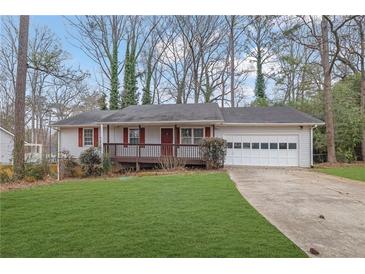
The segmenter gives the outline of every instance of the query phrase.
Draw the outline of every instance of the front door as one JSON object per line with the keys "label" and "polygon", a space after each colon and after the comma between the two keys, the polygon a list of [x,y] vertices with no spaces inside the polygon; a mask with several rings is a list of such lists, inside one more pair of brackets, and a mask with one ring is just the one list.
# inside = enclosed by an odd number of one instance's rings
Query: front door
{"label": "front door", "polygon": [[173,155],[173,128],[161,128],[161,156],[169,156]]}

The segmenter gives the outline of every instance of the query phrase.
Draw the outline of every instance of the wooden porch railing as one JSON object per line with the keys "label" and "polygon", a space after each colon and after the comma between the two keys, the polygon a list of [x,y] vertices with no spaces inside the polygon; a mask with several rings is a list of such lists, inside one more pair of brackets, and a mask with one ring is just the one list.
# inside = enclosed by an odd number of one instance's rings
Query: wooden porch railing
{"label": "wooden porch railing", "polygon": [[195,162],[203,162],[202,154],[201,149],[199,145],[187,144],[137,144],[115,143],[104,143],[104,153],[108,153],[111,158],[118,161],[127,162],[135,162],[158,163],[162,159],[169,157],[174,157],[186,160],[187,164]]}

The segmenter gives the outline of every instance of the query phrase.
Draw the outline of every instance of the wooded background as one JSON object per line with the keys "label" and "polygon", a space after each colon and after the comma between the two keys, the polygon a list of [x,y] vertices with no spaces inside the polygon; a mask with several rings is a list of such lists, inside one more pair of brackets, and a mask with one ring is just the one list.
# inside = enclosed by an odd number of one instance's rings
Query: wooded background
{"label": "wooded background", "polygon": [[[289,105],[324,120],[327,126],[315,130],[315,153],[324,155],[329,162],[358,160],[365,159],[364,108],[365,103],[364,42],[365,16],[78,16],[61,18],[69,30],[69,43],[80,48],[98,69],[94,71],[84,71],[76,65],[78,56],[71,56],[65,49],[55,31],[46,26],[32,24],[32,15],[30,18],[26,68],[25,115],[25,139],[32,143],[39,143],[47,147],[57,141],[49,127],[49,123],[83,111],[98,109],[117,109],[136,104],[193,103],[216,102],[222,107],[282,105]],[[15,132],[15,114],[19,109],[16,104],[17,75],[19,47],[19,17],[2,17],[1,18],[0,71],[0,126]]]}

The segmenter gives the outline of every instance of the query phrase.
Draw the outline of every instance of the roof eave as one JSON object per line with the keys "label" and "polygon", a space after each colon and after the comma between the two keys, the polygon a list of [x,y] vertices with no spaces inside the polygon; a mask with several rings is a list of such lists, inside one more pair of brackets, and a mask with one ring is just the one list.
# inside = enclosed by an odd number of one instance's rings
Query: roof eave
{"label": "roof eave", "polygon": [[226,122],[221,126],[308,126],[321,125],[325,125],[325,123],[324,122],[320,122],[316,123],[315,122],[309,123],[232,123]]}
{"label": "roof eave", "polygon": [[100,125],[93,123],[95,124],[83,124],[75,125],[55,124],[51,125],[52,128],[70,127],[95,127]]}
{"label": "roof eave", "polygon": [[217,124],[224,123],[224,120],[180,120],[175,121],[143,121],[123,122],[119,122],[121,121],[113,122],[101,121],[96,123],[96,124],[101,125],[101,124],[118,125],[127,125],[142,124],[146,125],[148,124],[152,125],[157,124],[155,125],[164,124],[162,125],[171,124],[184,124],[182,123],[191,124],[199,124],[206,123]]}
{"label": "roof eave", "polygon": [[137,122],[97,122],[93,124],[63,125],[54,124],[52,127],[57,128],[64,128],[87,127],[93,127],[103,125],[139,125],[137,124],[144,125],[160,125],[183,124],[218,124],[222,126],[304,126],[325,125],[325,122],[297,123],[239,123],[225,122],[222,120],[196,120],[192,121],[186,120],[184,121],[147,121],[141,122],[143,121]]}

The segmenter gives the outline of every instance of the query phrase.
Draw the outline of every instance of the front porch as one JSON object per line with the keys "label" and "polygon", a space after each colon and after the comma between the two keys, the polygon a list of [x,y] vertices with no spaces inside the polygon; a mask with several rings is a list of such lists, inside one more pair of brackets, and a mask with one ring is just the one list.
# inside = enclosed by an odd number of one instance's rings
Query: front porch
{"label": "front porch", "polygon": [[214,125],[185,124],[175,125],[168,124],[162,125],[153,125],[139,124],[137,125],[130,125],[126,127],[125,125],[101,125],[101,138],[100,142],[102,146],[102,152],[108,155],[114,162],[134,164],[160,164],[169,161],[174,161],[178,160],[181,164],[190,165],[206,165],[203,159],[200,145],[200,141],[204,138],[214,136]]}
{"label": "front porch", "polygon": [[200,146],[193,144],[138,144],[116,143],[103,143],[104,153],[108,154],[112,161],[123,163],[150,164],[157,164],[162,163],[167,160],[177,159],[187,165],[204,165],[205,161],[203,160]]}

